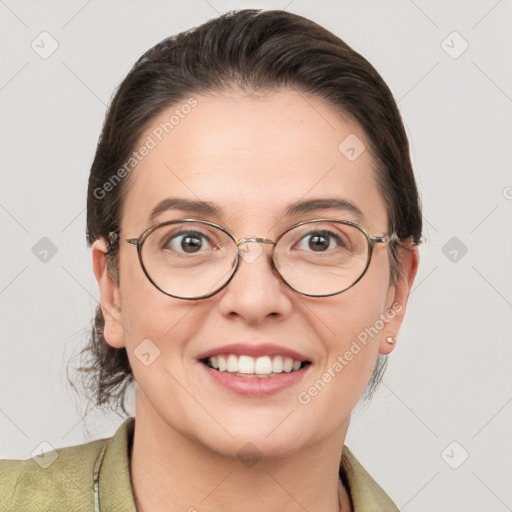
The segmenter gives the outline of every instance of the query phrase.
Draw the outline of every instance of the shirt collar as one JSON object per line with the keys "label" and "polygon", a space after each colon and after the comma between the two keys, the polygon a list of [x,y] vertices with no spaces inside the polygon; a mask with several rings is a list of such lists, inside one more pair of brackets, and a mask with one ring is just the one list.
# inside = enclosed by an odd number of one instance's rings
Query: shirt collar
{"label": "shirt collar", "polygon": [[107,512],[117,510],[122,510],[125,512],[137,512],[132,491],[130,476],[129,463],[130,457],[129,450],[131,450],[135,420],[133,416],[124,421],[118,429],[113,437],[109,439],[104,454],[99,475],[99,503],[101,512]]}
{"label": "shirt collar", "polygon": [[[122,510],[126,512],[137,512],[135,505],[132,489],[129,464],[135,423],[135,417],[130,417],[123,422],[113,437],[109,439],[97,462],[99,468],[99,480],[98,484],[99,502],[101,512],[106,512],[114,510]],[[354,512],[398,512],[398,508],[357,460],[347,446],[344,445],[342,459],[340,465],[340,477],[348,489]]]}

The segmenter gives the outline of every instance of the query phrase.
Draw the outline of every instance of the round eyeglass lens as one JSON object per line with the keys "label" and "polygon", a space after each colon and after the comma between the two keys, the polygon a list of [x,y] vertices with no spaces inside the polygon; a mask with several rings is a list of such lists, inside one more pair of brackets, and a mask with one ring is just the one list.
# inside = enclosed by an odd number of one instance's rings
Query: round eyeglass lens
{"label": "round eyeglass lens", "polygon": [[142,265],[148,277],[157,288],[169,295],[181,298],[197,298],[210,295],[216,292],[227,282],[231,275],[237,259],[237,248],[232,238],[226,233],[220,229],[201,222],[180,222],[159,226],[146,237],[142,244],[140,253]]}
{"label": "round eyeglass lens", "polygon": [[331,221],[313,221],[295,227],[287,231],[279,238],[275,247],[274,258],[275,265],[282,277],[292,288],[301,293],[312,296],[333,295],[341,292],[353,285],[364,273],[368,265],[370,253],[370,244],[367,235],[353,224]]}

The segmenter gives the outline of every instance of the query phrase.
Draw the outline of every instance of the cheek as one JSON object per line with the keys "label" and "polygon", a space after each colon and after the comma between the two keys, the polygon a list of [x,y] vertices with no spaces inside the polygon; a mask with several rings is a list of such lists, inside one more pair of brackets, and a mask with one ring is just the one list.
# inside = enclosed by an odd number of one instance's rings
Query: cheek
{"label": "cheek", "polygon": [[121,274],[120,279],[121,307],[125,338],[125,345],[135,374],[141,364],[149,360],[172,361],[180,359],[187,336],[194,332],[194,327],[191,323],[190,311],[195,305],[191,303],[170,297],[158,290],[146,277],[135,254],[127,256],[123,262],[121,258]]}
{"label": "cheek", "polygon": [[366,367],[373,367],[378,351],[379,329],[374,329],[376,322],[379,322],[379,317],[383,312],[385,301],[385,296],[378,297],[371,292],[367,293],[362,293],[358,290],[357,296],[348,292],[344,302],[337,314],[335,333],[329,340],[329,364],[335,360],[342,361],[344,373],[349,373],[353,369],[357,368],[356,373]]}
{"label": "cheek", "polygon": [[316,315],[329,329],[322,329],[325,334],[324,343],[327,353],[322,380],[338,382],[332,388],[332,392],[336,394],[349,394],[357,400],[366,386],[375,366],[378,355],[380,341],[385,334],[387,316],[386,309],[389,297],[389,283],[387,277],[387,268],[385,264],[380,265],[374,264],[372,271],[368,271],[361,281],[352,288],[339,295],[335,302],[328,308],[318,310]]}
{"label": "cheek", "polygon": [[[325,303],[313,310],[310,319],[315,318],[315,331],[320,334],[320,339],[327,356],[321,361],[319,366],[304,383],[297,397],[304,415],[304,421],[309,422],[313,425],[317,436],[321,437],[329,434],[344,424],[366,388],[375,366],[378,354],[380,334],[372,330],[384,310],[386,297],[385,288],[377,291],[374,286],[365,286],[361,280],[355,287],[343,293],[327,308]],[[316,424],[318,418],[323,418],[320,424]]]}
{"label": "cheek", "polygon": [[[177,300],[166,296],[155,288],[155,292],[146,288],[131,295],[126,301],[126,309],[122,313],[130,316],[130,332],[126,336],[126,349],[137,387],[146,404],[151,404],[152,410],[167,411],[172,400],[174,423],[177,429],[185,428],[183,421],[175,418],[188,418],[187,407],[194,406],[185,390],[194,390],[194,383],[191,379],[190,371],[186,371],[190,366],[190,341],[198,327],[198,318],[191,309],[195,306],[188,303],[175,304]],[[195,415],[201,417],[197,410]]]}

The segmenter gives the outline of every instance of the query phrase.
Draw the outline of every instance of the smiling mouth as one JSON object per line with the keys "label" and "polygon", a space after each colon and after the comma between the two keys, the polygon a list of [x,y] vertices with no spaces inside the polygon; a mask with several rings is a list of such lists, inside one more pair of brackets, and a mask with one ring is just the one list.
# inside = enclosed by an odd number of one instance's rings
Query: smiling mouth
{"label": "smiling mouth", "polygon": [[215,371],[228,373],[242,377],[265,378],[278,376],[287,373],[294,373],[311,364],[310,361],[303,361],[295,360],[289,357],[279,355],[254,357],[246,355],[225,354],[205,358],[200,361],[204,364]]}

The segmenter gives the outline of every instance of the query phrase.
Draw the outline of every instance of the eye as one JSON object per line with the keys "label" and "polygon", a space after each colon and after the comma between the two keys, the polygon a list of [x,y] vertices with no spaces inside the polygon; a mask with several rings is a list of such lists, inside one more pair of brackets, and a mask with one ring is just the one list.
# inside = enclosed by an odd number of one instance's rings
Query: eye
{"label": "eye", "polygon": [[348,247],[348,241],[344,240],[340,235],[329,230],[323,230],[319,231],[313,231],[307,234],[298,242],[297,247],[300,250],[307,250],[315,252],[325,252],[336,248],[337,247]]}
{"label": "eye", "polygon": [[[165,239],[162,248],[167,249],[180,253],[194,254],[208,249],[212,245],[211,240],[206,234],[196,231],[184,231],[175,233]],[[213,250],[216,249],[214,245]]]}

